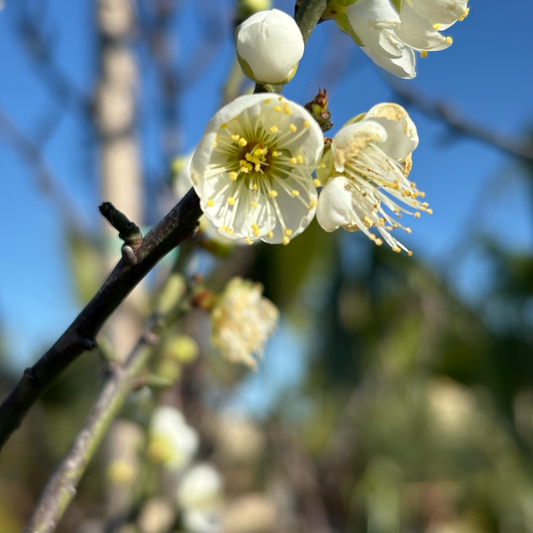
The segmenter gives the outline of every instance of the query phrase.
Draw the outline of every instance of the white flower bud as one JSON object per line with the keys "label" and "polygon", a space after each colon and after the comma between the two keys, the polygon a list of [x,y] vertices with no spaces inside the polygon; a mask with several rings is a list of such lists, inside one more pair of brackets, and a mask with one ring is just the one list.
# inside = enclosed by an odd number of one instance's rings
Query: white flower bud
{"label": "white flower bud", "polygon": [[255,82],[262,84],[268,83],[273,84],[286,83],[293,77],[299,61],[302,57],[304,52],[304,42],[300,31],[293,18],[279,10],[274,10],[258,12],[237,27],[235,36],[238,59],[244,73]]}

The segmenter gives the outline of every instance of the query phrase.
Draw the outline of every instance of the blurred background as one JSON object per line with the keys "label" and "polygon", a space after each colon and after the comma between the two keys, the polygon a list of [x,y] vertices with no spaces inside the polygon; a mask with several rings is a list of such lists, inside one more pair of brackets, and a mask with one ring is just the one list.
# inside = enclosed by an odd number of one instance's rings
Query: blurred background
{"label": "blurred background", "polygon": [[[169,370],[176,385],[163,391],[142,387],[136,391],[82,481],[78,495],[57,531],[148,533],[219,531],[216,524],[185,519],[183,502],[175,497],[177,481],[158,464],[139,466],[138,449],[149,449],[152,409],[160,402],[178,407],[201,440],[191,465],[208,461],[220,478],[223,530],[232,533],[409,533],[533,533],[533,145],[533,70],[529,56],[533,3],[517,0],[509,10],[496,0],[470,1],[470,16],[447,31],[455,41],[451,48],[419,60],[416,80],[392,80],[330,22],[317,26],[296,75],[283,94],[304,105],[321,87],[328,90],[335,133],[348,119],[385,100],[404,104],[418,128],[421,142],[413,157],[412,178],[425,193],[434,213],[411,222],[412,234],[400,237],[415,255],[396,254],[374,245],[358,232],[326,234],[315,223],[287,247],[260,245],[230,250],[204,245],[193,251],[186,275],[203,274],[216,291],[235,274],[264,284],[265,294],[280,310],[280,322],[256,373],[223,360],[209,341],[209,320],[200,312],[192,312],[175,330],[197,345]],[[120,255],[120,241],[104,224],[97,205],[108,199],[144,228],[155,224],[177,201],[174,182],[184,158],[194,149],[210,116],[225,102],[252,88],[235,67],[233,30],[254,3],[229,0],[6,1],[0,8],[0,223],[3,230],[0,269],[0,390],[3,396],[21,375],[58,337],[97,290]],[[0,532],[21,532],[45,484],[79,428],[102,384],[103,364],[97,353],[87,353],[77,361],[34,409],[0,455]],[[125,353],[134,342],[168,264],[164,261],[128,300],[104,334]],[[129,461],[128,476],[114,464],[117,455]],[[272,5],[293,14],[293,2],[280,0]]]}

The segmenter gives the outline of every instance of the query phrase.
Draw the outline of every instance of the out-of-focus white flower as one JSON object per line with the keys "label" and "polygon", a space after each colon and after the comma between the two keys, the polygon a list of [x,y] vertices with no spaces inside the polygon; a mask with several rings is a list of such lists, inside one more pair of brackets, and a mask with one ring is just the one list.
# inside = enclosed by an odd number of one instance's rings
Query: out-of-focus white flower
{"label": "out-of-focus white flower", "polygon": [[161,464],[170,469],[181,469],[187,465],[197,452],[199,444],[199,438],[197,432],[190,426],[186,422],[181,412],[173,407],[167,406],[161,406],[155,409],[150,422],[148,453],[152,460]]}
{"label": "out-of-focus white flower", "polygon": [[321,157],[324,141],[321,129],[308,112],[301,106],[276,95],[268,94],[256,94],[238,98],[217,112],[208,124],[203,137],[194,154],[191,165],[191,177],[204,213],[223,234],[233,239],[243,239],[249,244],[260,238],[266,242],[287,244],[308,226],[315,214],[317,201],[316,187],[312,175]]}
{"label": "out-of-focus white flower", "polygon": [[220,351],[224,357],[233,362],[239,362],[255,369],[257,365],[257,360],[261,359],[265,343],[275,329],[279,316],[278,310],[272,302],[262,296],[263,288],[260,284],[234,277],[229,283],[224,292],[219,298],[211,313],[212,333],[212,342]]}
{"label": "out-of-focus white flower", "polygon": [[418,51],[425,57],[428,51],[438,51],[450,47],[453,38],[444,36],[439,31],[448,28],[458,20],[462,20],[468,15],[467,0],[333,0],[328,7],[329,16],[335,19],[340,29],[351,36],[354,40],[375,63],[401,78],[413,78],[416,74],[416,62],[414,50]]}
{"label": "out-of-focus white flower", "polygon": [[268,83],[275,84],[288,82],[295,74],[298,63],[303,55],[305,46],[302,35],[294,19],[285,13],[276,9],[255,13],[236,28],[235,36],[237,56],[244,73],[255,82],[262,84]]}
{"label": "out-of-focus white flower", "polygon": [[215,467],[208,463],[198,463],[185,472],[178,488],[177,495],[177,501],[180,508],[190,510],[214,507],[220,504],[222,496],[222,479]]}
{"label": "out-of-focus white flower", "polygon": [[387,210],[391,211],[398,219],[402,213],[413,214],[401,204],[415,210],[414,216],[418,218],[421,211],[432,213],[426,202],[419,201],[426,195],[416,189],[416,184],[407,180],[411,167],[411,154],[418,144],[417,130],[404,108],[396,104],[384,103],[373,107],[357,122],[346,125],[335,135],[331,145],[333,160],[332,178],[325,184],[320,196],[317,217],[318,222],[328,233],[342,227],[348,231],[361,230],[379,246],[383,240],[370,231],[374,227],[395,252],[400,252],[402,248],[410,254],[409,250],[389,233],[392,229],[402,228],[408,233],[412,231],[399,223]]}

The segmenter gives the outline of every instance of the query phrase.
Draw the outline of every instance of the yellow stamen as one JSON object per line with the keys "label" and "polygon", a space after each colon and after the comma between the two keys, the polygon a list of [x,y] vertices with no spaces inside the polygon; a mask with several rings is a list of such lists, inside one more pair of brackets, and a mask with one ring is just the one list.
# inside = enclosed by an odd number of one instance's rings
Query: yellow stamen
{"label": "yellow stamen", "polygon": [[424,50],[420,52],[420,57],[422,58],[426,58],[428,56],[428,52]]}
{"label": "yellow stamen", "polygon": [[290,191],[292,192],[290,193],[292,197],[296,197],[300,195],[300,192],[297,190],[294,189]]}
{"label": "yellow stamen", "polygon": [[291,236],[293,233],[294,232],[290,229],[285,229],[284,233],[285,233],[286,236]]}
{"label": "yellow stamen", "polygon": [[227,201],[228,204],[233,206],[235,203],[235,198],[233,197],[229,197],[228,196]]}
{"label": "yellow stamen", "polygon": [[316,187],[320,187],[321,185],[321,184],[320,180],[316,179],[313,180],[313,185]]}
{"label": "yellow stamen", "polygon": [[239,146],[244,147],[247,145],[247,141],[243,138],[240,138],[238,141]]}
{"label": "yellow stamen", "polygon": [[296,125],[291,123],[289,126],[290,131],[295,132],[297,131],[297,127]]}
{"label": "yellow stamen", "polygon": [[288,245],[290,242],[290,238],[286,236],[285,235],[282,239],[282,244],[284,245]]}
{"label": "yellow stamen", "polygon": [[272,231],[268,232],[267,236],[269,237],[267,238],[273,238],[274,235]]}
{"label": "yellow stamen", "polygon": [[273,134],[277,132],[278,131],[278,127],[276,126],[271,126],[269,129],[270,133]]}
{"label": "yellow stamen", "polygon": [[238,178],[238,173],[233,171],[229,173],[229,177],[232,181],[236,181]]}
{"label": "yellow stamen", "polygon": [[304,121],[303,125],[305,129],[309,129],[310,127],[310,122],[308,121]]}
{"label": "yellow stamen", "polygon": [[212,199],[208,199],[206,203],[207,206],[209,207],[213,207],[215,204],[213,200]]}
{"label": "yellow stamen", "polygon": [[270,190],[268,194],[269,197],[274,198],[278,196],[278,192],[275,190]]}

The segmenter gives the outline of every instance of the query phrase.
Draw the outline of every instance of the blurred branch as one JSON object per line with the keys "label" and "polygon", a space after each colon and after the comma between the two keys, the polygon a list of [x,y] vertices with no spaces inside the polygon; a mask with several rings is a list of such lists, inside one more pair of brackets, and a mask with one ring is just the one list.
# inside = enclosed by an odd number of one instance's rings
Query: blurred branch
{"label": "blurred branch", "polygon": [[0,107],[0,132],[14,149],[28,164],[32,169],[36,179],[39,190],[45,194],[50,196],[54,202],[58,212],[68,221],[70,225],[79,218],[67,194],[59,186],[58,181],[52,174],[46,163],[38,146],[32,142],[30,138],[26,136],[4,111]]}
{"label": "blurred branch", "polygon": [[76,494],[78,484],[94,454],[112,422],[122,407],[128,395],[138,384],[139,375],[145,368],[154,348],[159,342],[158,330],[162,327],[158,316],[155,312],[148,321],[144,332],[128,356],[123,366],[111,363],[110,368],[111,374],[108,378],[84,425],[76,437],[69,451],[46,486],[25,530],[28,533],[50,533],[54,531],[68,506]]}
{"label": "blurred branch", "polygon": [[137,250],[131,250],[135,257],[135,264],[128,258],[121,259],[98,292],[59,339],[32,367],[25,370],[19,382],[0,405],[0,449],[19,426],[28,411],[59,375],[83,353],[96,347],[95,337],[105,322],[130,292],[167,253],[194,234],[201,212],[197,195],[192,189],[170,212],[163,220],[148,233]]}
{"label": "blurred branch", "polygon": [[529,161],[533,161],[533,143],[521,139],[516,139],[494,131],[489,127],[480,125],[465,119],[457,112],[443,102],[435,101],[431,101],[425,96],[410,88],[408,88],[406,84],[400,83],[387,77],[387,81],[394,92],[405,104],[411,105],[426,115],[443,122],[458,133],[480,140],[488,145],[497,147],[507,153],[525,159]]}

